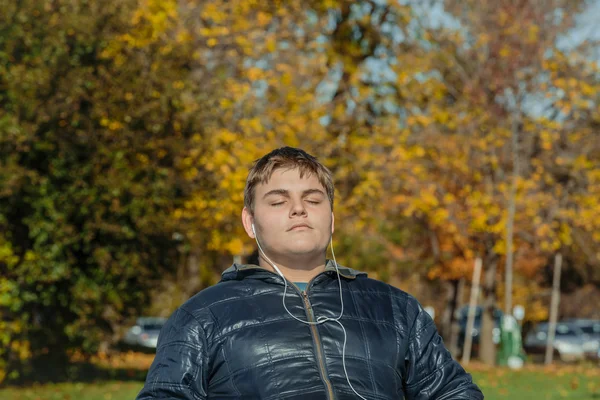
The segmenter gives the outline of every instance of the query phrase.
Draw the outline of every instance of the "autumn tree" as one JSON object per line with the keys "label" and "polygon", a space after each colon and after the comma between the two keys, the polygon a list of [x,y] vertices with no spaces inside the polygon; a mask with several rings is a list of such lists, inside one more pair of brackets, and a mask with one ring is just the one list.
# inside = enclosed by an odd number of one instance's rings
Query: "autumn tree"
{"label": "autumn tree", "polygon": [[[539,201],[546,196],[551,197],[546,188],[540,186],[540,176],[532,173],[537,162],[532,151],[541,138],[549,134],[538,127],[545,122],[564,134],[569,128],[569,121],[557,117],[537,114],[530,105],[533,98],[549,93],[547,66],[554,54],[560,54],[556,47],[557,37],[572,25],[571,17],[582,6],[574,2],[499,2],[448,2],[446,6],[461,26],[428,30],[431,49],[425,50],[423,59],[429,63],[421,66],[422,84],[413,92],[421,104],[410,111],[406,126],[395,149],[392,171],[396,177],[400,170],[402,179],[390,191],[400,193],[394,200],[404,213],[420,220],[432,231],[442,255],[437,267],[430,272],[452,280],[469,274],[475,255],[484,258],[484,306],[481,355],[485,362],[493,363],[495,359],[491,333],[493,326],[492,311],[496,304],[498,266],[511,250],[506,233],[507,226],[514,226],[514,240],[523,244],[523,250],[535,248],[541,257],[525,257],[526,251],[517,254],[516,266],[536,270],[544,265],[546,255],[562,246],[570,246],[570,235],[565,233],[574,220],[552,221],[553,228],[540,231],[540,226],[549,220],[541,216],[553,208]],[[565,190],[555,183],[553,190]],[[516,213],[509,213],[511,201]],[[514,174],[516,165],[521,165],[519,172]],[[587,191],[587,187],[581,185],[580,190]]]}
{"label": "autumn tree", "polygon": [[[188,49],[172,41],[171,52],[141,49],[141,41],[125,43],[130,25],[137,24],[136,3],[127,1],[110,4],[94,1],[81,2],[68,0],[53,2],[31,0],[18,2],[2,1],[0,21],[0,253],[0,380],[17,377],[38,366],[37,379],[61,375],[70,355],[75,351],[90,354],[103,348],[117,337],[119,325],[141,313],[150,302],[150,290],[177,268],[179,242],[173,235],[178,232],[170,217],[183,198],[179,156],[193,135],[190,125],[194,113],[185,97],[185,83],[178,78],[189,70]],[[151,22],[159,24],[170,16],[166,10]],[[149,41],[156,31],[146,30]]]}
{"label": "autumn tree", "polygon": [[208,188],[200,186],[177,214],[192,236],[196,226],[212,226],[208,237],[194,236],[194,241],[210,243],[210,249],[226,250],[233,255],[251,252],[254,244],[246,238],[238,219],[243,203],[242,193],[248,169],[253,161],[273,148],[283,145],[299,146],[317,155],[333,170],[337,187],[336,211],[341,260],[350,266],[362,266],[387,276],[390,263],[385,254],[392,245],[382,232],[398,238],[398,227],[390,227],[386,222],[378,202],[381,175],[385,162],[379,142],[384,136],[376,133],[373,124],[383,126],[372,109],[380,85],[362,76],[370,70],[369,61],[378,57],[378,49],[395,47],[392,33],[385,33],[385,27],[398,21],[405,24],[409,19],[409,8],[396,5],[379,6],[372,2],[292,2],[279,4],[226,1],[206,3],[189,3],[184,6],[186,15],[194,15],[185,26],[196,44],[198,57],[207,61],[197,71],[208,87],[222,87],[218,117],[207,121],[204,127],[210,134],[210,151],[200,151],[191,147],[189,154],[189,177],[193,179],[198,169],[210,169],[215,180]]}

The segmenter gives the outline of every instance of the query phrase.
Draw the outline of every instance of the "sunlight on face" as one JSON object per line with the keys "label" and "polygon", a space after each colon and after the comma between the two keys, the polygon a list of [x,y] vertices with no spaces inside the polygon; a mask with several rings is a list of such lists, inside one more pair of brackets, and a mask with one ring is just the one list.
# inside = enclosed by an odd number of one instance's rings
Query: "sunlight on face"
{"label": "sunlight on face", "polygon": [[306,175],[300,179],[299,169],[284,170],[280,169],[275,171],[267,183],[257,185],[255,195],[254,225],[263,250],[271,257],[280,258],[307,258],[324,257],[332,232],[333,224],[331,207],[325,189],[314,175]]}

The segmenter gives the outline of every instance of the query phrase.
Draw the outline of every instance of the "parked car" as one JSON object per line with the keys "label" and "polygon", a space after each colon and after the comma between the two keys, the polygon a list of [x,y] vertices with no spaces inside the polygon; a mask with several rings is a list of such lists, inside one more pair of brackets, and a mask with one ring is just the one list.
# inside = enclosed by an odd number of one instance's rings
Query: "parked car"
{"label": "parked car", "polygon": [[158,337],[160,332],[167,319],[158,317],[141,317],[136,320],[136,324],[130,328],[129,328],[124,337],[123,341],[126,345],[137,348],[151,349],[155,349],[157,346]]}
{"label": "parked car", "polygon": [[[600,320],[586,319],[571,319],[567,321],[575,325],[581,329],[590,338],[589,343],[585,346],[584,350],[588,358],[600,360]],[[594,347],[597,347],[597,351],[594,351]]]}
{"label": "parked car", "polygon": [[[571,321],[559,321],[556,326],[554,344],[554,353],[563,361],[576,361],[591,357],[595,358],[598,353],[599,345],[599,341],[584,332],[579,325]],[[548,323],[539,323],[529,332],[524,341],[524,348],[527,353],[533,355],[545,354],[547,342],[549,325]]]}
{"label": "parked car", "polygon": [[565,322],[571,323],[579,327],[586,334],[595,339],[600,339],[600,320],[586,319],[571,319],[563,321]]}
{"label": "parked car", "polygon": [[[472,355],[474,356],[478,355],[480,338],[482,318],[482,307],[478,305],[475,309],[475,316],[472,333],[471,331],[472,339]],[[457,310],[457,320],[460,326],[458,341],[458,348],[461,354],[463,348],[466,335],[466,329],[468,317],[469,307],[470,306],[466,305]],[[492,333],[492,337],[494,344],[498,344],[500,341],[500,325],[502,321],[503,313],[500,309],[495,308],[493,313],[494,321],[494,327]]]}

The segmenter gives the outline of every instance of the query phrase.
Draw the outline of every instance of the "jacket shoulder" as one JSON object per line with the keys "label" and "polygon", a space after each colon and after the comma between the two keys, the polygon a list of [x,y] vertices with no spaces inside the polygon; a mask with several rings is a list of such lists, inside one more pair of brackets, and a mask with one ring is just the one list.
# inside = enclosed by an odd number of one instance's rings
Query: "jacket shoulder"
{"label": "jacket shoulder", "polygon": [[354,289],[356,290],[370,292],[368,291],[387,293],[392,298],[398,301],[413,304],[419,304],[418,300],[411,294],[399,288],[379,280],[363,276],[357,276]]}
{"label": "jacket shoulder", "polygon": [[358,276],[354,282],[353,289],[362,293],[364,299],[373,298],[374,301],[384,301],[389,302],[396,321],[405,329],[410,329],[415,322],[419,314],[425,312],[418,300],[411,294],[401,289],[379,280],[374,279],[363,276]]}
{"label": "jacket shoulder", "polygon": [[214,285],[201,290],[186,301],[179,307],[193,315],[201,313],[216,304],[233,299],[240,298],[249,294],[249,288],[238,281],[225,281]]}

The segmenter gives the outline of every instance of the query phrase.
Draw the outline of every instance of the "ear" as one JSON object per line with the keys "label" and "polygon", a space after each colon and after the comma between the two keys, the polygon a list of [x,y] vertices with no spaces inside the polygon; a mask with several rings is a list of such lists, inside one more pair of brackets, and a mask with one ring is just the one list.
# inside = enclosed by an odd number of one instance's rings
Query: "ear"
{"label": "ear", "polygon": [[335,227],[334,220],[334,218],[335,220],[334,215],[332,211],[332,216],[331,229],[331,233],[333,234],[335,229],[334,229]]}
{"label": "ear", "polygon": [[245,206],[242,211],[242,222],[245,230],[249,237],[253,239],[255,238],[255,235],[252,229],[252,225],[254,221],[254,219],[250,211]]}

